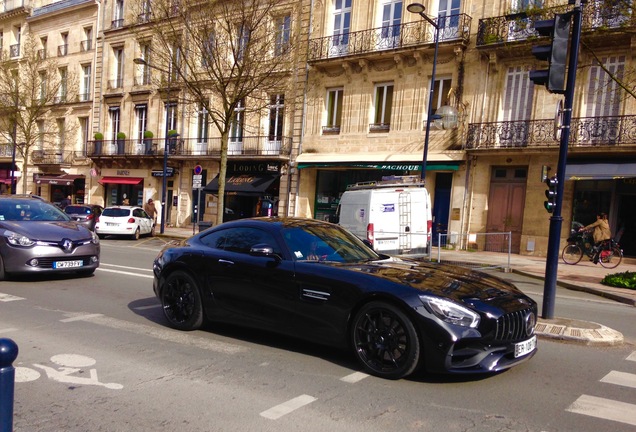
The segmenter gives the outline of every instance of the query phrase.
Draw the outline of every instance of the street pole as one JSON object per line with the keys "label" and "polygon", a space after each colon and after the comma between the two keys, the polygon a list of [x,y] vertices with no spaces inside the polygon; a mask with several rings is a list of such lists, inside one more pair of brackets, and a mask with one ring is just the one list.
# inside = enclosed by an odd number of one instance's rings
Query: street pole
{"label": "street pole", "polygon": [[436,22],[424,13],[425,8],[422,4],[416,3],[412,3],[407,6],[407,10],[412,13],[416,13],[419,15],[435,28],[434,45],[434,51],[433,64],[431,76],[431,83],[428,102],[427,114],[424,145],[423,152],[423,157],[421,167],[421,179],[424,183],[426,179],[427,159],[429,143],[430,129],[431,123],[433,119],[433,95],[435,83],[437,58],[438,57],[439,35],[439,22]]}
{"label": "street pole", "polygon": [[554,310],[556,290],[556,284],[559,255],[560,237],[563,219],[561,211],[562,207],[570,130],[575,87],[575,82],[578,58],[582,16],[580,0],[578,0],[572,12],[573,26],[568,67],[567,79],[561,131],[559,156],[557,170],[557,193],[554,211],[550,219],[548,245],[546,262],[542,316],[545,320],[554,318]]}

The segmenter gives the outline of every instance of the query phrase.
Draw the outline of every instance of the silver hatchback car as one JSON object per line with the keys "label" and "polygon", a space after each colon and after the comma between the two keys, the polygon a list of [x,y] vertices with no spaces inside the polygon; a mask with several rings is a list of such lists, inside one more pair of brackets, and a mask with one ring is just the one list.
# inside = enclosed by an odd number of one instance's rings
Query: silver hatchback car
{"label": "silver hatchback car", "polygon": [[98,268],[100,259],[100,248],[99,239],[95,233],[73,221],[69,216],[51,203],[38,198],[21,196],[3,195],[0,198],[0,281],[13,274],[58,273],[75,273],[83,275],[90,275]]}

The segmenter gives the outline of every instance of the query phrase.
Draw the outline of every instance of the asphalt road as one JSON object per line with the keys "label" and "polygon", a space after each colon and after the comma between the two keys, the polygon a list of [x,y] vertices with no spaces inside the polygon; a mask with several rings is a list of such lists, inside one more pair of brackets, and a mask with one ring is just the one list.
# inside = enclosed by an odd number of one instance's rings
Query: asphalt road
{"label": "asphalt road", "polygon": [[[168,329],[152,291],[151,263],[164,239],[147,239],[139,241],[109,240],[102,241],[102,265],[92,278],[12,281],[0,283],[0,337],[12,338],[21,348],[16,365],[14,428],[15,432],[66,431],[364,431],[546,431],[634,431],[636,415],[636,335],[634,327],[636,308],[560,289],[557,294],[557,315],[600,322],[624,333],[627,343],[619,347],[591,347],[541,340],[537,356],[522,365],[498,375],[454,377],[420,374],[409,379],[390,381],[364,375],[351,354],[257,331],[222,326],[186,333]],[[512,274],[499,274],[512,279],[526,292],[540,301],[542,282]]]}

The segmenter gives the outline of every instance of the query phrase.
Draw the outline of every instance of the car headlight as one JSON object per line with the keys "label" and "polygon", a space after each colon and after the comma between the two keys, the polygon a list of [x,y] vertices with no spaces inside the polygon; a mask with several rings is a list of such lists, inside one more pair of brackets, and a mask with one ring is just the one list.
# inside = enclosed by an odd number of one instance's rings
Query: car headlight
{"label": "car headlight", "polygon": [[479,325],[480,319],[479,315],[471,310],[454,302],[448,300],[430,296],[421,295],[420,298],[424,305],[428,307],[429,310],[439,318],[449,323],[471,328],[475,328]]}
{"label": "car headlight", "polygon": [[14,246],[29,247],[35,245],[37,242],[23,235],[12,231],[5,230],[3,235],[7,238],[8,243]]}

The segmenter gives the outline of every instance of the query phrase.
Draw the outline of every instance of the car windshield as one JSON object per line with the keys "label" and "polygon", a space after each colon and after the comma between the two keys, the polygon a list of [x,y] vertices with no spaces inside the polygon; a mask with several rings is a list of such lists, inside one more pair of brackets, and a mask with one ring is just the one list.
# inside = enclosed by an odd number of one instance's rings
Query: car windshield
{"label": "car windshield", "polygon": [[107,208],[102,212],[102,216],[111,217],[128,217],[130,214],[130,209],[126,208]]}
{"label": "car windshield", "polygon": [[313,225],[284,228],[282,232],[283,238],[293,257],[297,261],[331,261],[352,263],[374,260],[381,258],[358,238],[339,227],[334,225]]}
{"label": "car windshield", "polygon": [[91,212],[91,208],[89,207],[81,206],[69,205],[64,208],[64,212],[68,214],[90,214]]}
{"label": "car windshield", "polygon": [[50,203],[36,199],[23,200],[17,199],[2,199],[0,202],[0,221],[69,221],[70,219],[65,213]]}

